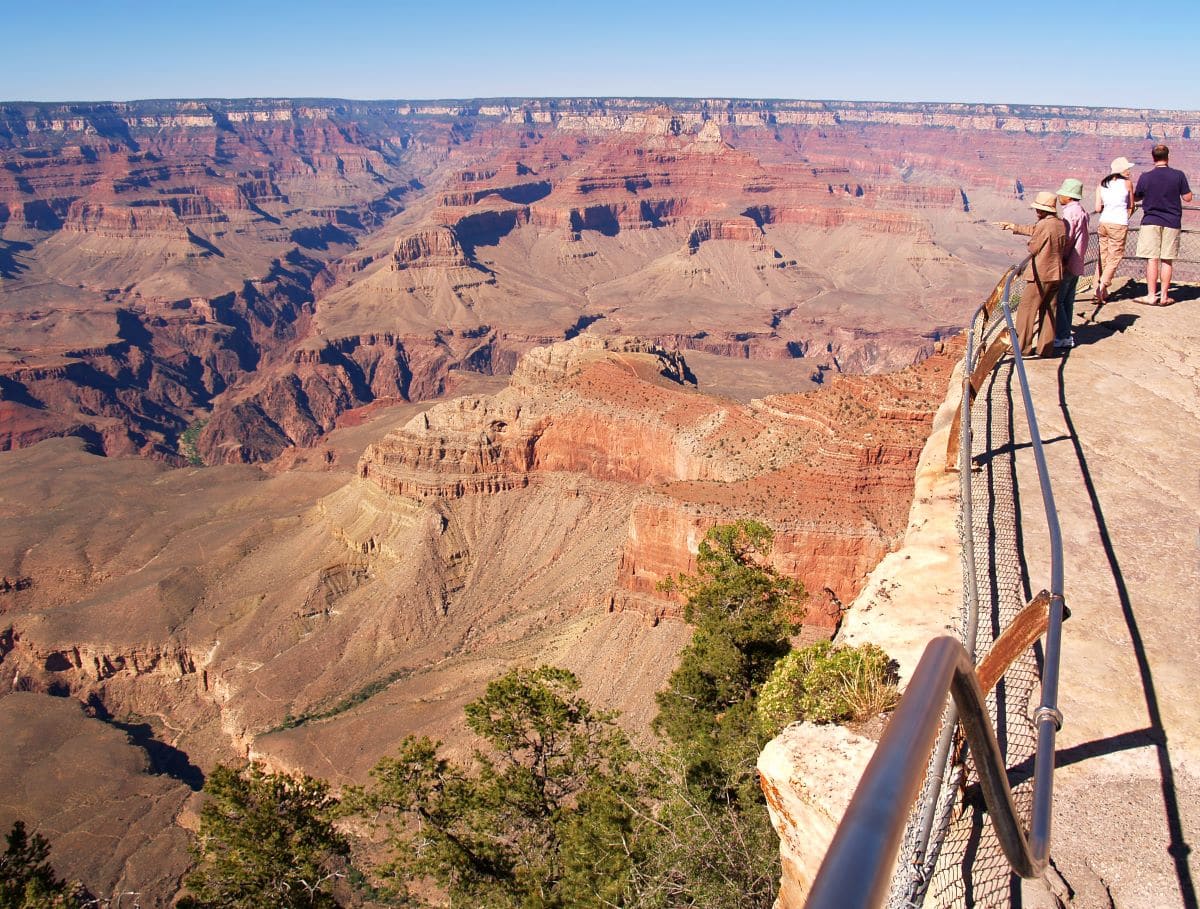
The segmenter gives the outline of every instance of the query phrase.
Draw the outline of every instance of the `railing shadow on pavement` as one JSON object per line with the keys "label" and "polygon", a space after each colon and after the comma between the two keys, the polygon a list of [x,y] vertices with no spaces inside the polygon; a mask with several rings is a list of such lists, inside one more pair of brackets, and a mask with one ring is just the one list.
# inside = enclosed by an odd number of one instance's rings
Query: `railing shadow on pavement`
{"label": "railing shadow on pavement", "polygon": [[[1110,569],[1137,665],[1150,723],[1149,728],[1124,734],[1131,740],[1126,748],[1154,745],[1159,766],[1163,802],[1167,818],[1169,837],[1168,853],[1173,860],[1183,905],[1187,909],[1197,909],[1197,894],[1188,859],[1192,850],[1186,843],[1169,746],[1146,648],[1129,593],[1082,443],[1075,427],[1067,400],[1066,385],[1068,357],[1060,362],[1058,370],[1058,400],[1068,435],[1072,442],[1103,550]],[[1106,752],[1089,750],[1102,743],[1086,743],[1075,748],[1088,756]],[[1064,753],[1060,753],[1057,764],[1064,766]]]}

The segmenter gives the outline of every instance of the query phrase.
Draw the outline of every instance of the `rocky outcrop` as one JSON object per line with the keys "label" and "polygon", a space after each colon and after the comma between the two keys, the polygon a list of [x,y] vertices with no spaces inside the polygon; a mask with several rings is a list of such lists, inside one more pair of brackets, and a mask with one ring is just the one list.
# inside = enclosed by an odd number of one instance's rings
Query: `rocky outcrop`
{"label": "rocky outcrop", "polygon": [[874,742],[841,726],[798,723],[788,727],[767,745],[758,758],[757,769],[772,823],[780,837],[781,881],[774,909],[802,909],[824,856],[860,778],[874,750]]}
{"label": "rocky outcrop", "polygon": [[508,341],[490,332],[467,332],[442,332],[431,336],[398,336],[390,333],[370,334],[331,340],[294,350],[292,362],[280,365],[252,384],[240,395],[230,396],[215,409],[199,437],[199,448],[206,463],[237,463],[270,461],[289,448],[310,446],[335,426],[343,413],[371,403],[428,400],[442,395],[452,382],[454,371],[466,363],[478,372],[489,372],[497,365],[503,370],[529,342],[517,338],[514,350]]}
{"label": "rocky outcrop", "polygon": [[531,350],[515,369],[509,391],[496,396],[462,398],[432,407],[402,429],[368,448],[359,465],[359,476],[399,496],[452,498],[524,487],[539,473],[562,472],[582,473],[602,480],[648,484],[704,475],[708,472],[670,425],[594,395],[597,384],[628,374],[621,368],[682,383],[687,370],[682,358],[638,339],[601,339],[582,337],[571,342]]}
{"label": "rocky outcrop", "polygon": [[86,702],[89,687],[120,677],[135,679],[145,676],[162,676],[175,682],[189,677],[204,690],[208,685],[203,672],[209,655],[175,642],[139,647],[115,649],[110,645],[91,643],[74,643],[63,648],[31,643],[23,634],[16,633],[3,657],[5,665],[15,673],[4,680],[10,685],[19,684],[22,690],[48,691],[74,695]]}
{"label": "rocky outcrop", "polygon": [[773,564],[785,575],[802,579],[810,593],[808,624],[834,629],[844,604],[856,595],[866,574],[892,548],[903,525],[915,467],[951,356],[936,355],[914,371],[887,377],[843,379],[818,395],[775,397],[745,408],[690,392],[682,382],[689,372],[681,358],[639,340],[583,338],[533,350],[519,364],[505,393],[438,404],[367,450],[359,464],[358,476],[390,496],[413,501],[450,500],[522,490],[561,473],[630,487],[637,491],[608,609],[641,612],[653,621],[681,615],[679,599],[659,590],[665,578],[694,571],[696,546],[710,527],[736,514],[765,520],[776,530]]}
{"label": "rocky outcrop", "polygon": [[731,240],[753,244],[760,249],[766,249],[761,225],[758,221],[743,217],[732,219],[702,219],[694,224],[687,240],[688,250],[694,253],[703,242],[714,240]]}
{"label": "rocky outcrop", "polygon": [[92,234],[112,238],[135,238],[158,237],[186,241],[188,237],[187,230],[171,208],[162,206],[143,206],[138,208],[77,201],[71,204],[62,229],[69,232]]}
{"label": "rocky outcrop", "polygon": [[466,267],[470,264],[464,254],[456,233],[452,227],[441,227],[418,231],[397,240],[393,252],[394,267],[398,269],[413,267],[429,268],[434,267]]}

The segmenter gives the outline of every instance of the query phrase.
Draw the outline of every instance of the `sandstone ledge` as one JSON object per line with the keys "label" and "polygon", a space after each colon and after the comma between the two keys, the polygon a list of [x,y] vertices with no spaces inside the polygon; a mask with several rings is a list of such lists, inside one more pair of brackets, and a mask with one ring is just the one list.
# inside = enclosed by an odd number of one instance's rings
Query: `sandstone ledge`
{"label": "sandstone ledge", "polygon": [[[880,561],[847,611],[835,640],[848,644],[876,643],[898,661],[902,680],[909,678],[928,640],[951,629],[960,609],[962,594],[960,547],[956,525],[959,473],[945,471],[946,441],[962,386],[960,365],[950,377],[947,396],[934,418],[933,428],[918,461],[913,502],[903,544]],[[773,824],[780,837],[782,876],[776,909],[800,909],[841,817],[875,748],[872,742],[844,728],[833,726],[818,727],[803,723],[790,726],[767,745],[757,763]]]}
{"label": "sandstone ledge", "polygon": [[945,470],[946,443],[962,388],[961,363],[950,377],[947,397],[934,417],[933,430],[918,460],[913,501],[902,546],[879,562],[846,612],[836,640],[849,644],[876,643],[898,662],[902,681],[907,680],[930,639],[951,630],[957,620],[962,602],[961,547],[956,525],[959,493],[959,472]]}
{"label": "sandstone ledge", "polygon": [[771,820],[780,836],[780,854],[783,872],[775,909],[801,909],[830,842],[874,749],[874,742],[841,726],[798,723],[790,726],[768,744],[759,757],[758,766]]}

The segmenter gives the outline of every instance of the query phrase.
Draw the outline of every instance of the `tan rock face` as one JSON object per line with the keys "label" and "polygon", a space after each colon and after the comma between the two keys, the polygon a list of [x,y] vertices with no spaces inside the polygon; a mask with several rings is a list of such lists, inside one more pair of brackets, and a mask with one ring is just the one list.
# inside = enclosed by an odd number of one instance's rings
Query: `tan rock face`
{"label": "tan rock face", "polygon": [[874,742],[841,726],[798,723],[788,727],[767,745],[759,757],[757,765],[771,820],[780,837],[782,875],[775,909],[802,909],[824,855],[874,749]]}

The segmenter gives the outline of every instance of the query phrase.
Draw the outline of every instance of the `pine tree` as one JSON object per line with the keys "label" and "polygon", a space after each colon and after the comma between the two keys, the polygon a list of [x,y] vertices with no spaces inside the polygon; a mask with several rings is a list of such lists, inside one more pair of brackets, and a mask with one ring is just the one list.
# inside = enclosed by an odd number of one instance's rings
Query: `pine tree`
{"label": "pine tree", "polygon": [[392,892],[408,897],[413,880],[430,879],[448,894],[452,905],[485,909],[561,909],[625,905],[633,865],[639,860],[637,827],[646,808],[633,750],[611,714],[596,710],[577,695],[579,680],[567,670],[545,667],[532,670],[515,670],[489,685],[483,696],[466,707],[467,724],[486,744],[466,767],[437,756],[439,745],[426,738],[406,740],[397,756],[381,760],[372,771],[375,783],[351,797],[361,810],[389,817],[394,859],[379,871]]}

